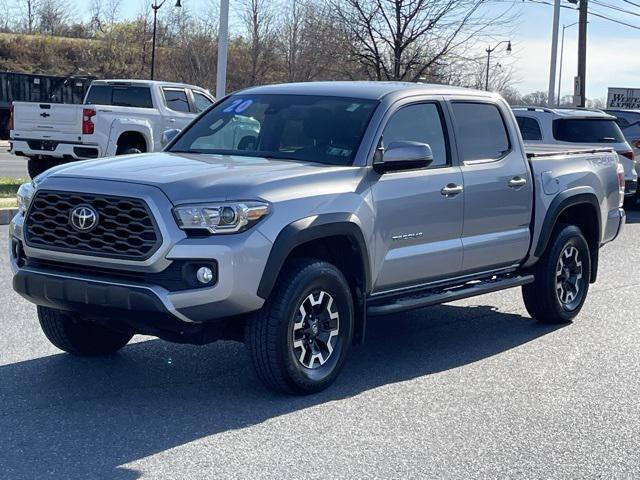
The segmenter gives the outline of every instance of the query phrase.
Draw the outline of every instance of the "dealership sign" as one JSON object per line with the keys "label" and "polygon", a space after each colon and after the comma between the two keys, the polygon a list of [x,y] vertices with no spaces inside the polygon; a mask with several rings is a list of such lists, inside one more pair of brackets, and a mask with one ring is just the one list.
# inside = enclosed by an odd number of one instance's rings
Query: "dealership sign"
{"label": "dealership sign", "polygon": [[607,108],[640,109],[640,89],[614,88],[609,88],[608,91]]}

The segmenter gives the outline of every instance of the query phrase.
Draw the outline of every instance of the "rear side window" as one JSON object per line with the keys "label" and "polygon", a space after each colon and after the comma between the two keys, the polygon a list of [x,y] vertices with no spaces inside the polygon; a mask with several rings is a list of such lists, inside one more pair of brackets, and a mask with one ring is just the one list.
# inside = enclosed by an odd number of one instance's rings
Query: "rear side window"
{"label": "rear side window", "polygon": [[86,104],[99,105],[107,105],[131,107],[144,108],[153,108],[151,93],[149,87],[139,86],[123,86],[101,85],[97,85],[91,87],[87,96]]}
{"label": "rear side window", "polygon": [[614,120],[604,119],[571,119],[558,119],[553,121],[553,134],[555,139],[559,141],[575,143],[589,143],[593,144],[602,143],[620,143],[625,141],[619,127]]}
{"label": "rear side window", "polygon": [[452,106],[458,133],[458,144],[461,148],[463,161],[486,160],[497,160],[510,151],[510,141],[503,118],[497,106],[492,104],[468,102],[454,102]]}
{"label": "rear side window", "polygon": [[405,106],[392,115],[386,126],[383,135],[383,140],[385,148],[395,141],[412,141],[429,144],[432,150],[434,159],[430,167],[441,167],[449,164],[446,139],[439,109],[435,103]]}
{"label": "rear side window", "polygon": [[111,105],[112,101],[111,97],[112,93],[112,87],[108,85],[97,85],[95,86],[91,86],[87,95],[85,104],[96,105]]}
{"label": "rear side window", "polygon": [[541,129],[539,123],[536,119],[529,117],[522,117],[518,116],[516,119],[522,136],[524,141],[542,141],[542,136]]}
{"label": "rear side window", "polygon": [[181,112],[190,112],[189,103],[187,98],[186,91],[182,89],[163,89],[163,92],[165,99],[166,104],[168,108],[174,111]]}

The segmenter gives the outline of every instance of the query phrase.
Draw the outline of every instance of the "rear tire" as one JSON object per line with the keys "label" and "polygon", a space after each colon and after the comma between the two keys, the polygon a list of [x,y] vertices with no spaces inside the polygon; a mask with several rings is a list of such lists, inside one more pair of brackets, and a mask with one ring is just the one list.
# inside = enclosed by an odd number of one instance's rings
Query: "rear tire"
{"label": "rear tire", "polygon": [[111,329],[93,322],[78,320],[61,311],[45,307],[38,306],[37,311],[40,324],[44,333],[51,343],[58,348],[73,355],[84,356],[95,356],[111,354],[121,349],[131,340],[133,333]]}
{"label": "rear tire", "polygon": [[318,392],[328,387],[338,377],[352,341],[354,317],[352,296],[344,275],[333,265],[323,261],[309,260],[294,260],[285,266],[271,295],[261,310],[248,320],[246,330],[246,343],[251,361],[258,377],[270,388],[279,392],[293,394],[308,394]]}
{"label": "rear tire", "polygon": [[590,282],[591,262],[589,247],[581,231],[578,227],[570,225],[558,225],[555,230],[545,253],[538,261],[534,269],[535,282],[522,287],[523,298],[527,310],[531,317],[542,323],[555,324],[569,323],[578,315],[587,297]]}
{"label": "rear tire", "polygon": [[125,146],[117,149],[116,155],[124,155],[139,154],[144,153],[139,148],[135,147],[129,147]]}

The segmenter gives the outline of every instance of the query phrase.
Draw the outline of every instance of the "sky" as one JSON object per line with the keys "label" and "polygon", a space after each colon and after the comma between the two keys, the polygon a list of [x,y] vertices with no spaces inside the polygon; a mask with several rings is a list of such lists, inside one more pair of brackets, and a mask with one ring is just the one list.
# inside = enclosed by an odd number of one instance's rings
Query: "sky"
{"label": "sky", "polygon": [[[635,29],[611,22],[591,15],[589,19],[587,59],[587,98],[606,98],[607,87],[640,88],[640,0],[590,0],[590,10],[639,27]],[[512,40],[513,52],[503,63],[513,66],[515,86],[522,93],[548,89],[551,47],[553,8],[550,4],[515,2],[520,14],[507,39]],[[577,25],[566,29],[561,94],[567,95],[573,94],[573,79],[577,71]],[[133,17],[143,9],[147,3],[151,4],[153,0],[123,0],[121,14],[125,17]],[[561,7],[560,29],[579,20],[577,11]],[[218,0],[181,0],[192,12],[205,11],[207,4]],[[509,7],[512,3],[504,0],[492,0],[489,8],[497,12]],[[88,16],[89,0],[71,0],[76,3],[77,11],[84,16]],[[174,0],[168,0],[163,8],[173,8]],[[632,13],[621,12],[605,5],[627,10]],[[567,0],[562,0],[562,5],[574,8]],[[233,17],[233,0],[231,0]]]}

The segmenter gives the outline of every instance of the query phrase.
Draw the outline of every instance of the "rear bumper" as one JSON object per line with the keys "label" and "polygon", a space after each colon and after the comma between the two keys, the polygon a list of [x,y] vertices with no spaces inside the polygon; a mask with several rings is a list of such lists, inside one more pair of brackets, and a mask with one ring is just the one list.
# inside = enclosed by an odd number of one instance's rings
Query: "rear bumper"
{"label": "rear bumper", "polygon": [[607,220],[603,244],[610,242],[614,240],[621,235],[624,230],[626,222],[626,214],[624,209],[620,208],[615,210],[610,211]]}
{"label": "rear bumper", "polygon": [[88,145],[80,143],[37,139],[29,140],[18,140],[14,139],[10,142],[12,146],[11,150],[15,155],[32,157],[35,156],[45,156],[63,159],[73,159],[75,160],[97,158],[103,156],[102,149],[97,145]]}

